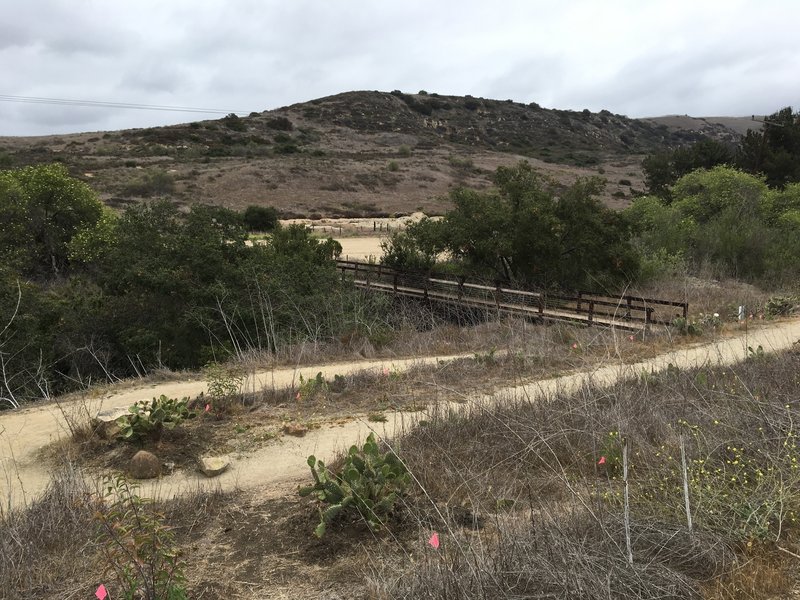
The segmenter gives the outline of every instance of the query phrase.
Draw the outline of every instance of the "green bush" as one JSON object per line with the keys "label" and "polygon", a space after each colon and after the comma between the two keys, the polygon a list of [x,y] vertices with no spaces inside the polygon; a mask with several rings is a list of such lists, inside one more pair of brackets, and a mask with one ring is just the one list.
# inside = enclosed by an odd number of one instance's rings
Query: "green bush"
{"label": "green bush", "polygon": [[270,231],[276,228],[279,224],[279,212],[273,207],[251,205],[246,208],[243,214],[244,223],[248,231]]}
{"label": "green bush", "polygon": [[342,513],[349,513],[360,516],[373,531],[385,524],[386,517],[390,515],[397,501],[409,485],[411,478],[405,466],[393,452],[381,452],[372,432],[361,449],[354,445],[350,448],[341,471],[335,474],[312,455],[307,460],[315,483],[300,489],[299,494],[304,497],[313,494],[322,503],[328,505],[325,510],[320,509],[320,522],[313,533],[320,538],[324,535],[329,524]]}

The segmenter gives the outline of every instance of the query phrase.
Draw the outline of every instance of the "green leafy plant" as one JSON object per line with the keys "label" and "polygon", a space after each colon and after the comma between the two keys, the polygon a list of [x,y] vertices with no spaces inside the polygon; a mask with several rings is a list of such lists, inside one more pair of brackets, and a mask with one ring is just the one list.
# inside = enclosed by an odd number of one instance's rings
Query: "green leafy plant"
{"label": "green leafy plant", "polygon": [[186,589],[185,564],[181,559],[171,530],[164,522],[164,515],[152,509],[150,505],[151,501],[138,495],[137,488],[122,477],[106,477],[103,482],[104,498],[97,503],[98,507],[94,517],[99,526],[98,541],[110,571],[116,575],[120,591],[117,596],[129,600],[185,600],[187,596]]}
{"label": "green leafy plant", "polygon": [[158,439],[164,429],[171,430],[184,420],[195,417],[196,413],[188,408],[188,398],[174,399],[163,395],[150,401],[145,400],[137,402],[129,408],[129,414],[121,416],[117,421],[120,428],[119,439],[127,441],[140,441],[147,438]]}
{"label": "green leafy plant", "polygon": [[233,400],[241,393],[245,378],[244,373],[239,369],[216,363],[208,363],[203,370],[208,383],[208,394],[212,408],[219,412],[228,412],[231,408]]}
{"label": "green leafy plant", "polygon": [[312,455],[307,459],[315,484],[299,489],[299,494],[304,497],[312,494],[322,503],[328,505],[324,510],[320,508],[320,522],[313,532],[320,538],[325,534],[328,525],[344,512],[355,513],[365,520],[370,529],[376,530],[381,527],[410,482],[410,475],[405,466],[393,452],[381,452],[372,432],[366,440],[362,448],[352,445],[346,457],[340,473],[332,473],[324,463]]}

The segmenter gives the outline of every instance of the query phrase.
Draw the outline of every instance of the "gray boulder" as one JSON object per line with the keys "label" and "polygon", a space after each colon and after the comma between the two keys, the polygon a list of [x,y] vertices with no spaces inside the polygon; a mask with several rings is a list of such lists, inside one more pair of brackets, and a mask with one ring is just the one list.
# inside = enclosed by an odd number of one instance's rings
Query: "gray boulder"
{"label": "gray boulder", "polygon": [[118,435],[121,430],[116,420],[123,416],[129,414],[128,407],[120,407],[116,408],[111,408],[99,411],[92,421],[92,425],[96,433],[103,439],[112,439]]}
{"label": "gray boulder", "polygon": [[198,458],[198,465],[201,472],[208,477],[213,477],[221,474],[230,466],[230,458],[226,456],[203,456]]}

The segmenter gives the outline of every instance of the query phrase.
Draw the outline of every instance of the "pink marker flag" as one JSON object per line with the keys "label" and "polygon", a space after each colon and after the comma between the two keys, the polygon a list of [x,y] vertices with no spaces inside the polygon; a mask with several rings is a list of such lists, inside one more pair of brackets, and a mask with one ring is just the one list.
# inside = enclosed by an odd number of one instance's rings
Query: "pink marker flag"
{"label": "pink marker flag", "polygon": [[389,369],[385,367],[384,367],[382,372],[384,376],[388,376],[389,374]]}
{"label": "pink marker flag", "polygon": [[98,599],[99,600],[104,600],[108,596],[108,592],[103,584],[101,584],[97,589],[95,595]]}
{"label": "pink marker flag", "polygon": [[576,343],[575,342],[572,346],[572,349],[576,349],[578,348],[578,344]]}
{"label": "pink marker flag", "polygon": [[606,458],[605,456],[601,456],[597,463],[598,465],[602,465],[606,463]]}
{"label": "pink marker flag", "polygon": [[434,549],[438,549],[440,544],[439,541],[438,533],[434,532],[428,541],[428,542]]}
{"label": "pink marker flag", "polygon": [[205,412],[209,412],[211,408],[210,405],[211,404],[206,404],[205,407]]}

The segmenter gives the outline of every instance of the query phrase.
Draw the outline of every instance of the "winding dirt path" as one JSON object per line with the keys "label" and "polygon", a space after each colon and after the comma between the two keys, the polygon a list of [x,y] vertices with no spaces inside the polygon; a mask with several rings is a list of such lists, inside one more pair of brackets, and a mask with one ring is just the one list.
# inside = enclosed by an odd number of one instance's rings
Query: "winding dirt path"
{"label": "winding dirt path", "polygon": [[[234,458],[231,468],[217,478],[209,479],[198,473],[183,471],[140,486],[145,495],[171,496],[202,487],[212,487],[253,489],[308,480],[307,455],[312,454],[327,459],[374,431],[382,436],[391,436],[412,426],[426,415],[428,411],[386,413],[387,423],[371,423],[364,418],[337,425],[329,425],[310,431],[302,438],[286,436],[252,453]],[[748,356],[748,347],[762,347],[766,353],[789,348],[800,340],[800,320],[794,319],[775,323],[750,332],[665,353],[655,358],[626,365],[602,366],[566,376],[542,380],[501,390],[491,395],[473,398],[472,402],[491,403],[509,395],[537,398],[559,391],[571,391],[589,383],[604,385],[646,371],[659,371],[671,364],[680,368],[739,362]],[[49,478],[46,467],[36,461],[41,447],[65,435],[66,426],[57,405],[46,405],[0,415],[0,501],[7,505],[19,505],[38,495],[44,488]],[[298,379],[301,372],[304,377],[312,377],[321,371],[325,377],[368,369],[404,369],[416,364],[431,364],[471,355],[467,354],[391,361],[385,360],[311,366],[257,373],[247,386],[283,387]],[[173,397],[194,396],[207,389],[204,381],[183,381],[139,387],[111,394],[97,400],[94,409],[127,406],[139,400],[163,394]],[[469,404],[453,404],[461,410]]]}

